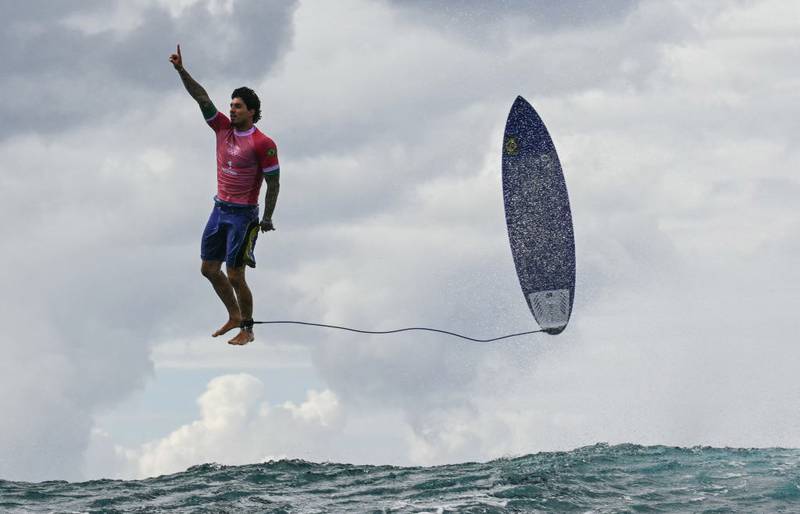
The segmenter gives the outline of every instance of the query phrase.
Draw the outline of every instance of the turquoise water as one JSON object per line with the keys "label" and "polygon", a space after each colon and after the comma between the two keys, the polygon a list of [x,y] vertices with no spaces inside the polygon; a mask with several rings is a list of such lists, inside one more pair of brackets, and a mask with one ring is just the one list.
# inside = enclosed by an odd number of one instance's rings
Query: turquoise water
{"label": "turquoise water", "polygon": [[800,512],[800,450],[647,447],[626,444],[614,446],[600,444],[567,452],[543,453],[482,463],[467,463],[427,468],[316,463],[294,460],[241,466],[199,465],[177,474],[135,481],[101,480],[77,483],[56,481],[37,483],[0,481],[0,511],[5,512],[298,512],[498,513],[505,512],[688,512],[709,513],[738,512]]}

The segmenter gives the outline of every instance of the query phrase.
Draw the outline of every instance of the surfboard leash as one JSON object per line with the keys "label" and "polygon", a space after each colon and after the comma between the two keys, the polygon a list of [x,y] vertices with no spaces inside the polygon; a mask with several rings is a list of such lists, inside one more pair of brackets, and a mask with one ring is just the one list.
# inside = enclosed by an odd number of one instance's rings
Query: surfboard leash
{"label": "surfboard leash", "polygon": [[383,331],[376,331],[364,330],[348,327],[318,323],[290,320],[273,320],[269,321],[252,321],[252,325],[259,324],[291,324],[336,329],[365,334],[385,335],[409,331],[426,331],[444,334],[470,341],[484,343],[497,341],[531,334],[544,332],[543,329],[516,333],[485,339],[474,338],[453,332],[440,329],[425,327],[408,327]]}

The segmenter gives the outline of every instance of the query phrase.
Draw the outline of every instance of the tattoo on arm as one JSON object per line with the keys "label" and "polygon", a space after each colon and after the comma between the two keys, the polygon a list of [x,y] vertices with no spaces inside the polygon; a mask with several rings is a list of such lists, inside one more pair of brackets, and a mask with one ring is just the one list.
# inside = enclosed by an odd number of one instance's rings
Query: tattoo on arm
{"label": "tattoo on arm", "polygon": [[267,188],[265,202],[264,218],[271,220],[276,204],[280,188],[279,175],[265,175],[265,180],[267,184]]}
{"label": "tattoo on arm", "polygon": [[180,68],[179,74],[188,93],[197,101],[204,113],[208,111],[213,111],[214,107],[207,93],[203,87],[193,79],[185,69],[186,68]]}

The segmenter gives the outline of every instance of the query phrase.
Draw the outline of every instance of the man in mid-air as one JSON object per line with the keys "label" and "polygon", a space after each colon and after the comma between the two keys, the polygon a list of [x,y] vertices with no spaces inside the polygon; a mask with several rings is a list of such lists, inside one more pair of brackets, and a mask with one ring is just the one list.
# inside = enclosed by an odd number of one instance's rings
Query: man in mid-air
{"label": "man in mid-air", "polygon": [[[272,219],[279,191],[279,169],[276,144],[253,125],[261,118],[260,101],[254,91],[245,87],[236,88],[231,95],[230,118],[217,111],[204,88],[197,83],[183,67],[180,45],[169,59],[179,74],[187,91],[198,103],[206,121],[216,134],[217,176],[217,193],[214,199],[214,206],[202,237],[201,248],[201,273],[209,280],[228,311],[228,321],[211,336],[216,337],[236,328],[240,329],[239,333],[228,342],[234,345],[244,345],[254,340],[252,315],[253,309],[252,294],[245,280],[245,266],[255,267],[254,249],[259,230],[263,232],[274,230]],[[258,198],[262,181],[267,183],[263,218],[259,221]],[[226,264],[227,275],[221,269],[223,260]]]}

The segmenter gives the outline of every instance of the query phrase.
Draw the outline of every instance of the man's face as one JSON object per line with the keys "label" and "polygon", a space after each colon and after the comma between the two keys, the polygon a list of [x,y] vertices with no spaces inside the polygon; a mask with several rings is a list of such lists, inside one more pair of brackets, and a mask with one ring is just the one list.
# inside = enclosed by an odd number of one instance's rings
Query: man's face
{"label": "man's face", "polygon": [[244,101],[240,98],[237,97],[232,99],[230,106],[230,117],[231,123],[234,127],[241,126],[246,126],[253,123],[252,122],[255,110],[248,110]]}

